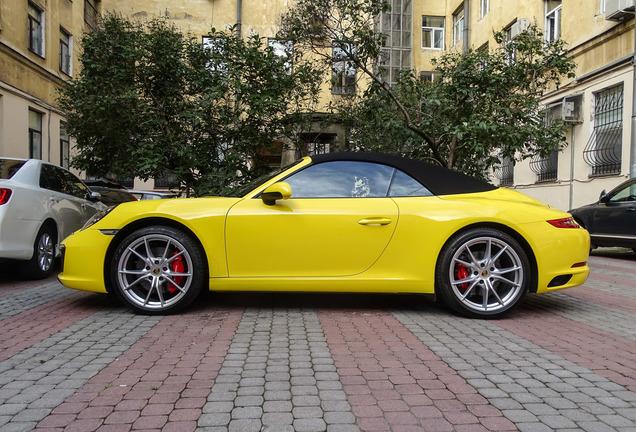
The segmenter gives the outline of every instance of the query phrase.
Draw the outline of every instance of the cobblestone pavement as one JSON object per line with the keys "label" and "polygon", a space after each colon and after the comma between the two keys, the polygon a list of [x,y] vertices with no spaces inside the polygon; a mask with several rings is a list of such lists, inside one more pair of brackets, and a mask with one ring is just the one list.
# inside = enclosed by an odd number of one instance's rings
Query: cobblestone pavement
{"label": "cobblestone pavement", "polygon": [[0,370],[0,431],[235,431],[239,432],[368,431],[636,431],[636,254],[606,249],[590,257],[592,274],[584,286],[543,295],[530,295],[520,308],[504,319],[485,321],[461,318],[442,307],[415,296],[262,294],[209,294],[182,315],[155,317],[135,315],[110,297],[64,289],[55,278],[36,282],[20,282],[7,267],[0,268]]}

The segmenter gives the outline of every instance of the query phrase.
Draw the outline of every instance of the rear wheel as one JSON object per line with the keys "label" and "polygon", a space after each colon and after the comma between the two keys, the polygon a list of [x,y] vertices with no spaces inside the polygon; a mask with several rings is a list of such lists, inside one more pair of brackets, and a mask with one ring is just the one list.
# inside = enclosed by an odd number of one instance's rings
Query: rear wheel
{"label": "rear wheel", "polygon": [[162,226],[150,226],[136,231],[127,236],[117,248],[114,254],[111,266],[111,279],[117,295],[122,301],[137,311],[149,314],[164,314],[178,311],[189,305],[200,293],[207,276],[205,259],[198,244],[187,234],[174,228]]}
{"label": "rear wheel", "polygon": [[518,242],[506,233],[493,229],[480,228],[469,230],[451,239],[442,250],[436,271],[436,292],[444,303],[461,314],[469,317],[492,318],[504,315],[519,304],[527,292],[531,278],[529,262],[525,252]]}
{"label": "rear wheel", "polygon": [[43,279],[51,275],[54,269],[56,246],[56,238],[55,229],[48,225],[43,225],[36,236],[33,252],[33,256],[27,261],[21,261],[18,267],[19,271],[24,278],[34,280]]}

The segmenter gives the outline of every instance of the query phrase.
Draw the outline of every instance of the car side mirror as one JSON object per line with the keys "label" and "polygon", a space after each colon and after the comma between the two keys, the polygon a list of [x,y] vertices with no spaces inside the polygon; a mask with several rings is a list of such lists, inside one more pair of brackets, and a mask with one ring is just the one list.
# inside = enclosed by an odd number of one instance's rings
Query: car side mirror
{"label": "car side mirror", "polygon": [[93,201],[99,201],[100,197],[101,199],[101,195],[100,193],[95,191],[90,191],[92,192],[88,195],[87,199]]}
{"label": "car side mirror", "polygon": [[608,196],[606,192],[606,190],[603,190],[600,195],[599,198],[599,202],[603,203],[607,203],[609,200]]}
{"label": "car side mirror", "polygon": [[264,190],[261,194],[261,198],[264,204],[270,206],[275,205],[277,200],[285,200],[291,197],[292,193],[290,185],[286,182],[278,182],[271,185]]}

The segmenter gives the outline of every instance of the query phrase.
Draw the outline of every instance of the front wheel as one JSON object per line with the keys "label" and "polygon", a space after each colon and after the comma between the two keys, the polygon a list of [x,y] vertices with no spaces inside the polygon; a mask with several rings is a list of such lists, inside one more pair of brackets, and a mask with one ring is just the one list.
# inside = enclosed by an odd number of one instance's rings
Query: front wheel
{"label": "front wheel", "polygon": [[189,305],[201,292],[206,276],[206,262],[199,246],[189,235],[177,229],[163,226],[150,226],[135,231],[126,237],[116,249],[111,263],[111,279],[117,296],[125,303],[137,311],[149,314],[164,314],[178,311]]}
{"label": "front wheel", "polygon": [[498,230],[486,228],[478,228],[469,230],[454,237],[442,248],[436,271],[436,291],[442,301],[455,311],[468,317],[491,318],[502,316],[518,305],[528,291],[531,277],[529,261],[525,252],[516,240],[507,234]]}

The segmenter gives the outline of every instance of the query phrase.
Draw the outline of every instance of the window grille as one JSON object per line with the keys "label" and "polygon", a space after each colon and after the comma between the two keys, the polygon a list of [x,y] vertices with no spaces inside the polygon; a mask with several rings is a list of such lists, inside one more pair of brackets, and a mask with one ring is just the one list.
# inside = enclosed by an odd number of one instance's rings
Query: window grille
{"label": "window grille", "polygon": [[176,177],[167,171],[160,176],[155,178],[155,182],[154,187],[156,188],[169,189],[178,187],[178,181]]}
{"label": "window grille", "polygon": [[620,174],[621,162],[623,123],[623,84],[595,93],[594,122],[594,128],[583,153],[585,162],[592,167],[591,176],[598,176],[616,174]]}
{"label": "window grille", "polygon": [[499,166],[495,167],[494,172],[495,177],[499,180],[501,186],[512,186],[514,182],[514,159],[509,157],[503,157]]}
{"label": "window grille", "polygon": [[530,168],[537,176],[537,182],[548,182],[557,180],[558,170],[558,151],[553,151],[547,157],[537,156],[533,157],[530,162]]}

